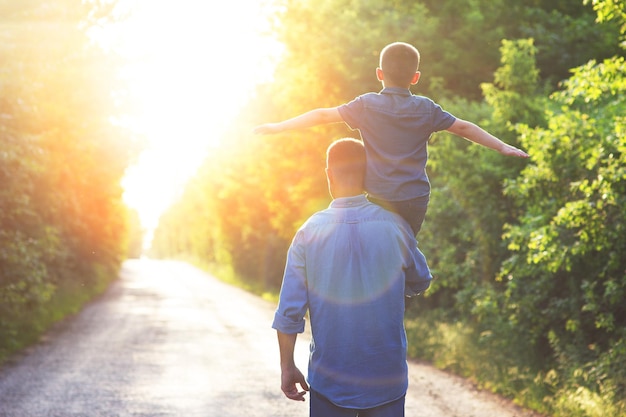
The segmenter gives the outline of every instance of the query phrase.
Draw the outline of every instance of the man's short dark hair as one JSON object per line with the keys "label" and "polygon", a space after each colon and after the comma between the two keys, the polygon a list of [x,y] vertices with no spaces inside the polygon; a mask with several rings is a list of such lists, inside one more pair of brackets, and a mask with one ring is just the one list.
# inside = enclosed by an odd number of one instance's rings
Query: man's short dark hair
{"label": "man's short dark hair", "polygon": [[418,69],[420,61],[420,55],[418,50],[413,46],[407,43],[401,42],[396,42],[386,46],[381,52],[380,57],[380,66],[387,82],[396,86],[409,86],[414,76]]}
{"label": "man's short dark hair", "polygon": [[365,150],[362,141],[352,138],[343,138],[332,143],[327,150],[327,168],[331,169],[335,172],[343,176],[349,175],[352,176],[364,176],[366,163]]}

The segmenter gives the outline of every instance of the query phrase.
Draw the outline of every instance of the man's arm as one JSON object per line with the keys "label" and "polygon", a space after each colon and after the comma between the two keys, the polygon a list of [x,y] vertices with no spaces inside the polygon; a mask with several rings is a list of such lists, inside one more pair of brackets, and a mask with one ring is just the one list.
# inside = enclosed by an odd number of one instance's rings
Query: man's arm
{"label": "man's arm", "polygon": [[530,156],[527,153],[517,148],[505,143],[478,126],[470,122],[458,118],[447,131],[467,139],[471,141],[494,150],[506,156],[512,156],[526,158]]}
{"label": "man's arm", "polygon": [[299,129],[311,127],[325,124],[343,122],[343,120],[336,106],[332,108],[320,108],[312,110],[290,119],[281,122],[264,124],[254,128],[253,132],[257,134],[271,134],[289,130]]}
{"label": "man's arm", "polygon": [[[294,360],[294,350],[297,337],[297,333],[287,334],[277,331],[280,355],[281,377],[281,389],[288,398],[297,401],[304,401],[304,395],[309,389],[304,376],[296,366]],[[304,391],[298,391],[297,384],[298,383]]]}

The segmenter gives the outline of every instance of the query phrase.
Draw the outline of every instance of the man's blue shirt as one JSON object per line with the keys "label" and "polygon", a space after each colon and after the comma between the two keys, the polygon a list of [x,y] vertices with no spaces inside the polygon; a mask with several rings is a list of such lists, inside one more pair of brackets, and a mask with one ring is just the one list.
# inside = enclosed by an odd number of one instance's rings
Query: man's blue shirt
{"label": "man's blue shirt", "polygon": [[389,201],[402,201],[429,195],[430,185],[425,169],[427,158],[427,143],[432,133],[447,129],[456,121],[455,117],[428,98],[411,94],[407,88],[385,88],[379,93],[368,93],[360,96],[338,108],[340,114],[345,122],[350,128],[359,130],[365,146],[367,157],[367,169],[365,183],[366,190],[373,197]]}
{"label": "man's blue shirt", "polygon": [[375,407],[402,397],[407,390],[406,337],[404,326],[404,299],[406,274],[414,275],[411,279],[423,292],[429,285],[432,277],[408,224],[399,216],[369,202],[364,195],[334,199],[329,208],[315,214],[298,230],[289,248],[279,303],[272,327],[283,333],[290,334],[304,332],[304,317],[308,309],[311,325],[312,337],[308,375],[309,386],[339,406],[358,409]]}

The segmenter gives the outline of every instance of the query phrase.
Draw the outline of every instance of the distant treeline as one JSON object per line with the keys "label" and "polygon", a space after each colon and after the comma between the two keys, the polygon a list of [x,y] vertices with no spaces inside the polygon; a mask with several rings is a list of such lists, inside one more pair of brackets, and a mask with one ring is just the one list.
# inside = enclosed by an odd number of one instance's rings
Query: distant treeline
{"label": "distant treeline", "polygon": [[417,45],[422,55],[422,78],[413,91],[431,97],[455,115],[478,123],[505,141],[529,151],[530,160],[512,160],[448,134],[437,134],[431,141],[428,170],[433,186],[431,205],[419,240],[437,278],[426,296],[411,306],[407,314],[410,354],[473,379],[479,385],[510,397],[525,406],[557,416],[622,416],[626,414],[626,74],[625,53],[626,3],[600,0],[587,1],[483,0],[464,2],[445,0],[402,1],[346,0],[286,0],[278,11],[274,30],[286,48],[272,84],[260,87],[255,101],[243,112],[238,124],[188,185],[180,201],[163,217],[155,236],[153,254],[164,257],[183,256],[231,270],[232,275],[259,291],[278,291],[288,242],[303,220],[329,203],[323,171],[324,150],[333,139],[357,134],[339,125],[260,137],[249,134],[253,124],[287,118],[312,108],[337,105],[365,92],[381,89],[374,72],[381,47],[397,39]]}
{"label": "distant treeline", "polygon": [[121,262],[128,254],[130,226],[139,224],[123,205],[120,181],[131,158],[129,135],[111,124],[110,120],[117,110],[113,104],[114,78],[110,75],[117,64],[88,42],[86,34],[79,27],[93,9],[73,0],[16,2],[12,0],[1,0],[0,5],[0,175],[0,362],[10,353],[33,340],[51,323],[76,310],[87,300],[104,289],[117,275]]}

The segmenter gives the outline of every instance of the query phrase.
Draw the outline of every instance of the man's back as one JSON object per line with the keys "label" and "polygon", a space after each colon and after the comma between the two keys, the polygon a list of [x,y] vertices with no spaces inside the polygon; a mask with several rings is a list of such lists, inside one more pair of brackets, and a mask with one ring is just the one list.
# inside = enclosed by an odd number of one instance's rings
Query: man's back
{"label": "man's back", "polygon": [[[411,250],[412,234],[399,217],[369,202],[362,196],[335,199],[329,208],[312,216],[297,233],[288,256],[286,276],[301,275],[301,285],[306,286],[313,339],[308,377],[310,386],[339,406],[358,408],[373,407],[404,395],[407,387],[406,338],[403,325],[404,305],[404,270],[415,264]],[[279,312],[298,307],[285,304],[279,305]],[[283,288],[283,292],[288,294],[288,289]]]}

